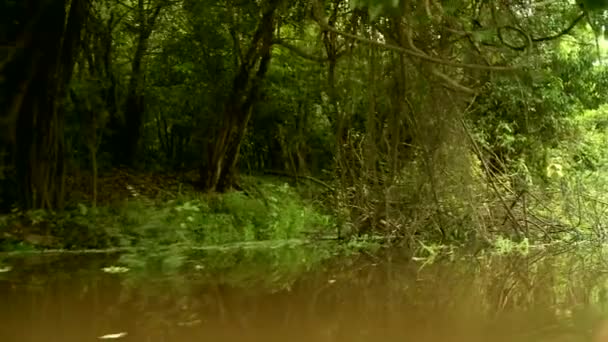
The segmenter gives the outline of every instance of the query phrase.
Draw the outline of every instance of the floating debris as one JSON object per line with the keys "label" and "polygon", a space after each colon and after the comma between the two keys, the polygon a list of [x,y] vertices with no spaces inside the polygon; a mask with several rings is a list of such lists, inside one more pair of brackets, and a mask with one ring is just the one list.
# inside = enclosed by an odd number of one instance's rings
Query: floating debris
{"label": "floating debris", "polygon": [[192,327],[200,325],[203,322],[199,319],[196,320],[195,320],[184,322],[178,322],[177,325],[181,327]]}
{"label": "floating debris", "polygon": [[129,269],[125,267],[113,266],[109,266],[111,267],[106,267],[102,268],[103,271],[107,273],[117,274],[118,273],[124,273],[129,271]]}
{"label": "floating debris", "polygon": [[121,333],[109,334],[108,334],[98,337],[98,339],[104,339],[102,340],[111,339],[117,339],[122,338],[128,335],[127,332],[119,332]]}

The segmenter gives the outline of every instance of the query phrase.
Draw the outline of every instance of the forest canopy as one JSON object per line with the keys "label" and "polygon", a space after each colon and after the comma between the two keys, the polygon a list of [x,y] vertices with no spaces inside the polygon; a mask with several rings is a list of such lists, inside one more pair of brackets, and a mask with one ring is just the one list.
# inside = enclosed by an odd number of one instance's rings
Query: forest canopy
{"label": "forest canopy", "polygon": [[606,66],[606,1],[460,0],[203,0],[65,0],[17,1],[3,0],[0,6],[0,87],[0,206],[3,210],[20,209],[64,210],[86,203],[93,206],[104,204],[105,180],[123,171],[162,174],[192,187],[194,193],[256,192],[242,177],[272,175],[306,187],[319,186],[309,197],[335,218],[339,227],[353,234],[377,233],[411,241],[420,235],[443,241],[466,241],[493,234],[543,239],[566,232],[603,232],[608,175],[606,164],[608,70]]}

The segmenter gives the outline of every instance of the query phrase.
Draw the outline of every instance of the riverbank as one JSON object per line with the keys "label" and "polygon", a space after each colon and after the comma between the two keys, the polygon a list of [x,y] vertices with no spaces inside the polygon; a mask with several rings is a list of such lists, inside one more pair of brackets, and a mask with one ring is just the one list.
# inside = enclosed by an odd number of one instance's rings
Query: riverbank
{"label": "riverbank", "polygon": [[187,175],[153,175],[116,170],[103,176],[98,180],[99,190],[93,199],[85,183],[86,177],[71,178],[68,185],[71,201],[64,212],[14,210],[10,213],[0,216],[0,251],[57,250],[86,250],[180,245],[201,246],[260,241],[304,239],[338,239],[337,219],[323,208],[308,187],[308,199],[296,188],[277,177],[243,177],[242,190],[219,194],[201,194],[196,192]]}

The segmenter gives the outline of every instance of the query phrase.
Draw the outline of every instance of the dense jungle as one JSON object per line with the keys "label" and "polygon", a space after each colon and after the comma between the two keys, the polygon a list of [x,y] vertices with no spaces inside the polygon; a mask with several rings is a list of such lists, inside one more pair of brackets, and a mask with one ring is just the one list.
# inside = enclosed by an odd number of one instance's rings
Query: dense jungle
{"label": "dense jungle", "polygon": [[0,309],[2,341],[116,339],[136,341],[252,340],[341,341],[608,341],[608,41],[608,0],[0,0]]}

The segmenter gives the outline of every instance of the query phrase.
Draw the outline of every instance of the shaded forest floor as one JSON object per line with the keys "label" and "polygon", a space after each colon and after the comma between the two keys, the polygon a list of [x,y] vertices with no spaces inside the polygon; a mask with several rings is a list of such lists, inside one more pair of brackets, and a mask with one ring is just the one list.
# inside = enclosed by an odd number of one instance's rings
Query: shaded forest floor
{"label": "shaded forest floor", "polygon": [[[100,206],[109,205],[129,199],[139,199],[145,201],[160,203],[176,198],[180,195],[186,193],[193,194],[195,190],[193,184],[197,176],[196,171],[180,173],[156,172],[144,172],[133,170],[117,168],[100,176],[97,181],[97,196],[96,201]],[[92,176],[86,173],[81,173],[75,176],[68,177],[66,186],[67,190],[67,197],[70,202],[68,206],[80,203],[94,203]]]}
{"label": "shaded forest floor", "polygon": [[41,210],[24,212],[16,210],[9,214],[0,216],[0,251],[10,251],[52,249],[103,249],[121,247],[145,247],[180,245],[203,246],[240,242],[293,239],[307,237],[311,234],[328,236],[334,234],[336,225],[333,216],[320,212],[320,206],[314,204],[309,195],[307,200],[293,187],[276,177],[243,177],[243,191],[235,191],[222,194],[203,194],[196,192],[192,182],[196,179],[196,172],[185,172],[180,174],[141,172],[122,169],[115,169],[110,172],[102,174],[97,179],[97,193],[94,197],[92,177],[86,173],[69,177],[66,186],[68,202],[65,212],[55,213]]}

